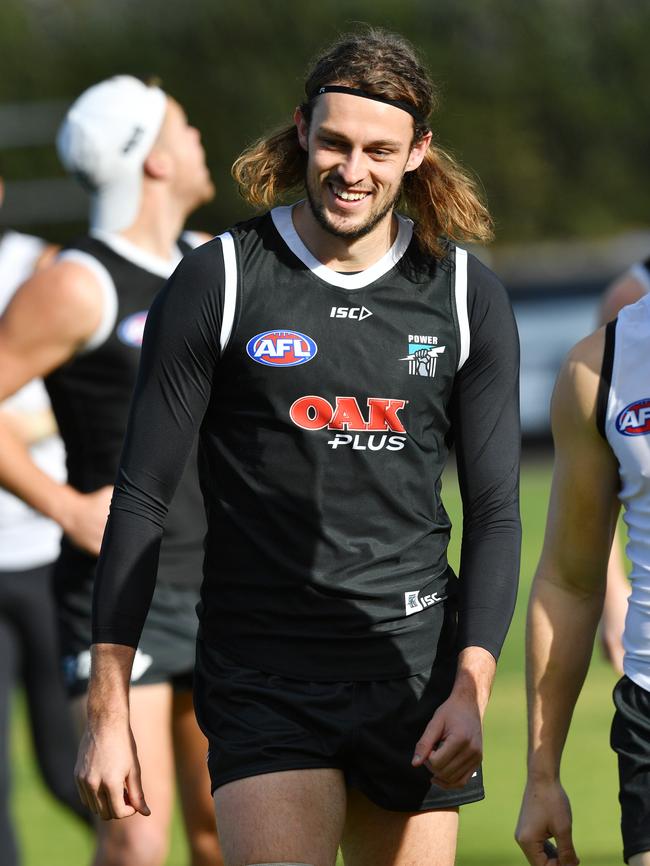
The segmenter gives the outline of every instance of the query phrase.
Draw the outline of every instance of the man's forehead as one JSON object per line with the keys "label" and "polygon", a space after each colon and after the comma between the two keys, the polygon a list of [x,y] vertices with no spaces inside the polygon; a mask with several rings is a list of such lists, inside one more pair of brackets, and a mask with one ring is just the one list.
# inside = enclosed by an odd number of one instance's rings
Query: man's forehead
{"label": "man's forehead", "polygon": [[343,135],[363,133],[366,138],[379,138],[410,142],[413,136],[414,126],[412,118],[405,112],[394,106],[351,94],[337,93],[326,93],[318,96],[314,102],[312,114],[312,127],[326,127]]}

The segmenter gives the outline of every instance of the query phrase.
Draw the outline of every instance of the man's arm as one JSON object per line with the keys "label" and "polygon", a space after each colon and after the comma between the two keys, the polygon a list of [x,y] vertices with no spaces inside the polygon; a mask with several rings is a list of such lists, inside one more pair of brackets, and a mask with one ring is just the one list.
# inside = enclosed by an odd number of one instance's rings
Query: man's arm
{"label": "man's arm", "polygon": [[31,446],[57,434],[58,430],[55,418],[51,409],[47,408],[31,411],[27,411],[14,408],[9,403],[2,403],[0,407],[0,421],[19,439],[27,446]]}
{"label": "man's arm", "polygon": [[[89,687],[87,732],[81,745],[76,781],[88,806],[103,818],[124,817],[135,810],[148,813],[139,781],[137,758],[128,718],[128,684],[132,660],[155,586],[158,555],[166,514],[210,398],[213,376],[219,360],[222,301],[218,286],[223,284],[223,262],[219,240],[187,256],[154,303],[147,318],[138,378],[131,406],[120,467],[98,565],[93,598],[93,662]],[[123,791],[128,790],[129,805],[124,806]]]}
{"label": "man's arm", "polygon": [[[100,321],[102,310],[102,294],[94,276],[83,266],[70,262],[60,262],[35,274],[17,291],[0,320],[0,402],[10,396],[33,378],[44,376],[71,358],[92,334]],[[6,420],[0,417],[0,484],[35,509],[59,523],[72,541],[96,554],[99,549],[110,496],[110,487],[89,494],[81,494],[66,484],[59,484],[35,465],[23,440]]]}
{"label": "man's arm", "polygon": [[146,816],[151,814],[144,797],[136,748],[129,723],[128,698],[131,670],[135,651],[132,647],[113,645],[99,645],[92,648],[92,674],[87,706],[88,724],[81,741],[75,775],[81,801],[92,811],[104,819],[127,817],[137,812]]}
{"label": "man's arm", "polygon": [[[601,643],[605,655],[617,673],[622,674],[624,652],[622,642],[630,586],[626,575],[623,558],[621,533],[617,529],[613,541],[607,569],[607,587],[601,621]],[[599,318],[602,325],[616,318],[621,308],[637,301],[647,293],[648,287],[633,271],[629,271],[608,287],[602,301]]]}
{"label": "man's arm", "polygon": [[623,671],[624,650],[622,641],[628,605],[628,598],[630,594],[630,584],[626,574],[623,553],[623,543],[617,526],[613,540],[607,567],[607,585],[600,626],[600,637],[603,654],[617,674],[622,675]]}
{"label": "man's arm", "polygon": [[507,295],[494,275],[470,257],[468,279],[469,293],[470,353],[467,361],[457,375],[451,411],[463,508],[463,532],[459,578],[458,647],[460,652],[455,682],[449,699],[438,709],[416,747],[413,764],[425,763],[433,771],[435,783],[445,789],[465,786],[480,763],[482,755],[482,724],[495,672],[496,662],[514,610],[519,569],[520,535],[518,492],[520,440],[518,405],[518,379],[519,351],[517,331]]}
{"label": "man's arm", "polygon": [[588,669],[605,591],[607,561],[618,510],[618,473],[615,458],[596,426],[596,405],[604,347],[604,328],[575,346],[559,375],[552,403],[552,423],[555,446],[555,463],[545,539],[529,602],[527,633],[527,682],[529,725],[528,777],[516,837],[531,865],[542,866],[550,862],[543,850],[543,842],[553,836],[558,842],[559,863],[568,866],[579,863],[572,843],[570,804],[560,782],[560,762],[574,707]]}

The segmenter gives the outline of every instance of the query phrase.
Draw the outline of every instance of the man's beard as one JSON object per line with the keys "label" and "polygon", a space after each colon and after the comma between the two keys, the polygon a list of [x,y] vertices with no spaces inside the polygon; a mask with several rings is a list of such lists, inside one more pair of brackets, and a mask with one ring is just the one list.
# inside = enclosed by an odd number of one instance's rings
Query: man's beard
{"label": "man's beard", "polygon": [[376,213],[371,212],[366,221],[357,226],[347,229],[335,227],[329,220],[322,202],[317,202],[308,179],[305,184],[308,201],[313,215],[320,226],[331,235],[348,240],[356,240],[369,234],[396,206],[401,196],[401,190]]}

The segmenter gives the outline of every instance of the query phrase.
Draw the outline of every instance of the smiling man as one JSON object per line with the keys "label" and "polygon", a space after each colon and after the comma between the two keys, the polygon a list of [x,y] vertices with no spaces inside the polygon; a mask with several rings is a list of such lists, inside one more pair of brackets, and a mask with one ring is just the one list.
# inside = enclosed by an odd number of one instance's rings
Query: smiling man
{"label": "smiling man", "polygon": [[[89,804],[106,818],[146,809],[129,722],[126,682],[154,581],[156,556],[166,510],[196,430],[201,430],[201,476],[209,519],[195,685],[196,714],[210,742],[209,765],[225,861],[230,866],[295,863],[333,866],[341,843],[347,866],[449,865],[454,862],[459,806],[482,798],[482,722],[498,656],[514,606],[519,554],[517,336],[506,293],[493,275],[454,241],[490,237],[490,218],[460,166],[434,146],[427,119],[433,107],[433,86],[409,44],[394,34],[365,30],[342,37],[316,60],[292,125],[256,143],[237,160],[233,172],[249,202],[271,206],[291,192],[306,189],[307,198],[234,227],[185,259],[150,313],[130,425],[102,554],[95,602],[94,659],[88,731],[81,756],[79,782]],[[450,523],[440,499],[441,473],[454,440],[464,505],[464,532],[459,580],[446,562]],[[412,220],[394,210],[401,198]]]}

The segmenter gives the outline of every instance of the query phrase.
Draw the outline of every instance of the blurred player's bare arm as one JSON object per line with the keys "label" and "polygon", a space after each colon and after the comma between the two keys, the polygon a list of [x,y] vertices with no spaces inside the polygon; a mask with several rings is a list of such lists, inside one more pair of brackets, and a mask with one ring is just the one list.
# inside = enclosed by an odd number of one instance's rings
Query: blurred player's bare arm
{"label": "blurred player's bare arm", "polygon": [[[623,542],[617,529],[612,545],[607,571],[607,588],[601,621],[600,635],[603,652],[617,673],[623,674],[623,650],[622,639],[630,587],[626,574],[622,550]],[[639,300],[646,293],[647,288],[633,269],[614,281],[607,289],[600,310],[600,323],[604,325],[616,318],[620,309]]]}
{"label": "blurred player's bare arm", "polygon": [[0,404],[0,418],[3,424],[18,438],[27,445],[32,445],[57,433],[57,425],[51,409],[47,409],[29,412],[16,410],[6,404]]}
{"label": "blurred player's bare arm", "polygon": [[562,866],[571,866],[579,861],[572,843],[570,803],[560,781],[560,761],[573,710],[587,672],[605,592],[606,566],[618,510],[618,478],[616,461],[596,425],[596,403],[604,345],[604,329],[581,342],[570,355],[559,376],[552,404],[552,420],[556,454],[545,541],[529,602],[527,645],[527,681],[529,712],[528,777],[516,837],[530,863],[539,866],[552,862],[542,850],[545,839],[556,838]]}
{"label": "blurred player's bare arm", "polygon": [[[42,377],[72,357],[94,331],[101,317],[102,298],[100,289],[92,275],[83,267],[71,262],[61,262],[39,272],[20,288],[0,320],[0,400],[6,399],[34,377]],[[98,553],[110,499],[110,486],[88,494],[81,494],[68,485],[58,484],[38,468],[32,460],[21,436],[0,417],[0,484],[42,513],[58,522],[73,542],[93,553]]]}
{"label": "blurred player's bare arm", "polygon": [[600,627],[600,637],[602,649],[605,657],[610,663],[617,674],[621,675],[623,671],[624,650],[622,641],[630,591],[630,586],[626,573],[623,551],[623,542],[617,527],[613,540],[607,568],[607,586]]}

